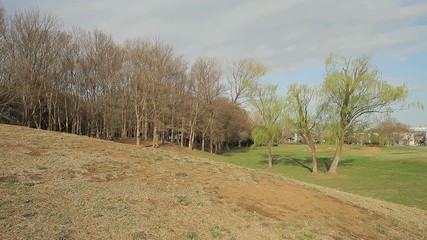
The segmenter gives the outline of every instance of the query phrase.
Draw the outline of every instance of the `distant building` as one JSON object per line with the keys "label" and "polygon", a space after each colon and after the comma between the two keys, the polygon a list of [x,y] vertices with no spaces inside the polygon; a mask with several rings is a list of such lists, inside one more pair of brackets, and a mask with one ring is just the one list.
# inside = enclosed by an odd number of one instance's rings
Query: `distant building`
{"label": "distant building", "polygon": [[412,127],[410,128],[410,132],[407,133],[407,141],[408,139],[407,145],[412,146],[426,146],[427,130],[427,126],[423,126],[425,127]]}

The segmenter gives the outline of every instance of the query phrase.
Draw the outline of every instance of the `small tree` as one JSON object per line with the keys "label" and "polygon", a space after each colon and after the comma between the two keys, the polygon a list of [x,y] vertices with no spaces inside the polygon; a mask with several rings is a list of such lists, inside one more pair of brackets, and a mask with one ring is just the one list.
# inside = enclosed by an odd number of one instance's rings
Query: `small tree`
{"label": "small tree", "polygon": [[335,128],[336,142],[336,151],[333,160],[329,169],[329,173],[335,174],[336,173],[341,154],[345,136],[354,124],[364,116],[373,113],[392,112],[391,105],[396,102],[405,100],[408,92],[406,85],[393,86],[381,79],[381,74],[380,70],[371,64],[369,58],[361,57],[354,59],[330,55],[326,60],[326,74],[322,89],[323,93],[327,97],[330,108],[331,118]]}
{"label": "small tree", "polygon": [[286,118],[286,123],[304,137],[310,149],[312,156],[312,172],[317,174],[317,156],[314,135],[314,131],[321,118],[324,107],[319,98],[319,92],[316,88],[305,85],[301,85],[296,83],[290,85],[288,89],[288,94],[286,100],[287,110],[288,114]]}
{"label": "small tree", "polygon": [[261,118],[256,124],[252,134],[255,146],[266,146],[268,149],[268,167],[271,172],[272,169],[273,160],[272,153],[272,146],[280,139],[282,127],[281,120],[284,107],[283,100],[279,96],[277,92],[278,88],[278,85],[268,84],[264,85],[254,84],[250,86],[248,93],[248,99],[249,103],[259,114]]}
{"label": "small tree", "polygon": [[382,121],[378,124],[377,130],[379,135],[380,145],[383,145],[389,147],[403,140],[404,134],[410,131],[409,126],[400,122],[399,122],[395,119],[388,117]]}

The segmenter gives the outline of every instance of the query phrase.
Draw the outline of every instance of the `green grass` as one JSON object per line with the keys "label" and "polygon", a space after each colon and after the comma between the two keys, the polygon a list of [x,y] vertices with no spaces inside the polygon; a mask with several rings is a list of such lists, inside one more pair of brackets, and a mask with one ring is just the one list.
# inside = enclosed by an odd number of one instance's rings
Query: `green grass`
{"label": "green grass", "polygon": [[[288,145],[280,145],[273,148],[274,159],[273,172],[290,178],[302,181],[375,198],[419,208],[427,210],[427,147],[398,147],[382,148],[378,151],[362,151],[360,146],[345,146],[338,168],[338,174],[334,176],[323,174],[316,176],[310,173],[311,165],[311,155],[306,145]],[[204,156],[218,161],[227,162],[245,167],[263,170],[267,171],[267,151],[264,147],[257,148],[243,148],[227,152],[221,155],[214,155]],[[334,154],[334,146],[319,145],[318,165],[320,173],[325,172]]]}

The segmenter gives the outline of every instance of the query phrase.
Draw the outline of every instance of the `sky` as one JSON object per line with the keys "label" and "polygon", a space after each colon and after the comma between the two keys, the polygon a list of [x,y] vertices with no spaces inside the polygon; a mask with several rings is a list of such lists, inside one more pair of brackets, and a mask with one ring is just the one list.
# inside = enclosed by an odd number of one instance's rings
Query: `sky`
{"label": "sky", "polygon": [[330,0],[170,0],[30,0],[0,0],[7,14],[33,9],[37,9],[57,16],[62,22],[65,30],[71,30],[74,26],[89,30],[101,30],[111,35],[119,44],[129,39],[159,39],[173,46],[177,54],[183,55],[190,63],[197,57],[216,57],[225,62],[246,58],[250,58],[266,66],[269,71],[262,81],[279,84],[283,95],[285,94],[288,84],[296,82],[314,85],[320,85],[324,79],[325,71],[324,59],[331,53],[352,58],[363,56],[369,56],[373,64],[381,70],[383,79],[394,85],[407,84],[409,91],[408,103],[419,102],[425,105],[426,110],[413,109],[400,111],[393,114],[396,119],[413,127],[427,125],[427,0],[364,0],[352,1]]}

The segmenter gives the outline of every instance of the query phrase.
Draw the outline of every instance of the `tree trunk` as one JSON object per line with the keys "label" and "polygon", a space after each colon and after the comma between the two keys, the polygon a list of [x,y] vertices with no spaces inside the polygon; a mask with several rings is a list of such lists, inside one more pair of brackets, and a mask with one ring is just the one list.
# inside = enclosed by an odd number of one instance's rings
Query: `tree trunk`
{"label": "tree trunk", "polygon": [[[147,140],[148,138],[148,116],[145,116],[144,123],[144,138],[142,139]],[[145,115],[147,115],[146,113]]]}
{"label": "tree trunk", "polygon": [[336,151],[332,162],[330,167],[328,171],[331,174],[336,174],[337,172],[337,168],[340,158],[342,150],[343,144],[343,138],[339,138],[341,139],[338,139],[336,147]]}
{"label": "tree trunk", "polygon": [[185,119],[186,118],[182,117],[181,121],[180,125],[181,123],[181,127],[179,131],[180,133],[179,139],[181,147],[184,147],[185,143],[184,145],[184,134],[185,130],[184,127]]}
{"label": "tree trunk", "polygon": [[102,132],[101,136],[103,139],[107,139],[108,137],[108,132],[107,128],[108,130],[107,121],[107,115],[106,110],[104,110],[103,117],[103,121]]}
{"label": "tree trunk", "polygon": [[123,118],[123,122],[121,134],[121,138],[126,138],[127,136],[127,124],[126,119]]}
{"label": "tree trunk", "polygon": [[272,153],[272,146],[270,146],[272,145],[268,146],[268,170],[271,171],[272,171],[273,158]]}
{"label": "tree trunk", "polygon": [[153,134],[153,138],[152,145],[153,149],[155,147],[159,147],[159,142],[158,139],[159,141],[158,137],[159,139],[157,123],[155,122],[154,121]]}
{"label": "tree trunk", "polygon": [[140,143],[140,129],[141,123],[139,115],[137,115],[136,118],[136,145],[138,145],[139,147]]}
{"label": "tree trunk", "polygon": [[194,143],[195,135],[194,131],[190,131],[189,142],[189,149],[193,150],[194,146]]}
{"label": "tree trunk", "polygon": [[203,133],[202,136],[202,143],[201,141],[202,147],[202,151],[205,151],[205,133]]}
{"label": "tree trunk", "polygon": [[312,156],[312,173],[317,173],[318,171],[317,162],[317,158],[316,147],[314,141],[311,136],[310,134],[305,134],[305,137],[310,148],[310,149]]}
{"label": "tree trunk", "polygon": [[65,108],[64,112],[65,110],[65,128],[67,133],[69,133],[69,122],[68,107],[68,102],[65,98],[64,108]]}
{"label": "tree trunk", "polygon": [[194,121],[190,121],[190,128],[189,143],[188,145],[189,149],[193,150],[194,146],[195,132],[195,123],[196,125],[195,119]]}

